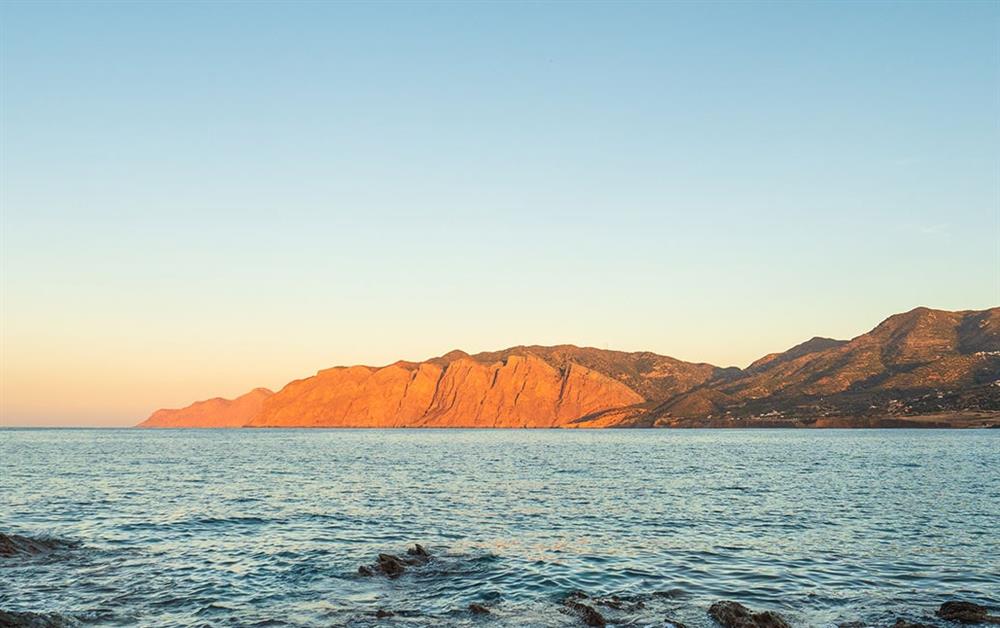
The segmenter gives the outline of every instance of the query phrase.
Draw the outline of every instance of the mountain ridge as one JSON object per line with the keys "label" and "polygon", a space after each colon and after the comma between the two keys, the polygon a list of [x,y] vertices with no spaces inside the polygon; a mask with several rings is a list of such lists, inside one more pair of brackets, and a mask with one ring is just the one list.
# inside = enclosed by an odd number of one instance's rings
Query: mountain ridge
{"label": "mountain ridge", "polygon": [[990,425],[1000,423],[1000,309],[949,311],[920,307],[888,317],[868,332],[846,341],[816,336],[785,351],[763,356],[744,369],[689,362],[650,352],[625,352],[570,345],[524,345],[473,354],[457,350],[420,362],[400,361],[381,367],[360,365],[332,367],[289,383],[276,392],[258,388],[234,400],[210,399],[179,410],[156,410],[140,427],[527,427],[540,428],[789,426],[804,427]]}

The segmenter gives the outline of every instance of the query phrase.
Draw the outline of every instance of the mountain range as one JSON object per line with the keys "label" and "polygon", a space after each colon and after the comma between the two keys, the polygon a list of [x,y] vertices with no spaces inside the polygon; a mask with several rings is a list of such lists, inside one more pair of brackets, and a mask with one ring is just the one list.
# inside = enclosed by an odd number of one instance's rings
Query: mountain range
{"label": "mountain range", "polygon": [[523,346],[472,355],[457,350],[422,362],[401,361],[382,367],[359,366],[335,367],[289,383],[276,393],[259,387],[233,400],[214,398],[181,409],[158,409],[138,427],[379,427],[588,428],[621,427],[935,427],[1000,426],[1000,307],[979,311],[942,311],[922,307],[887,318],[872,330],[848,341],[816,337],[783,352],[764,356],[743,369],[687,362],[649,352],[622,352],[572,346]]}

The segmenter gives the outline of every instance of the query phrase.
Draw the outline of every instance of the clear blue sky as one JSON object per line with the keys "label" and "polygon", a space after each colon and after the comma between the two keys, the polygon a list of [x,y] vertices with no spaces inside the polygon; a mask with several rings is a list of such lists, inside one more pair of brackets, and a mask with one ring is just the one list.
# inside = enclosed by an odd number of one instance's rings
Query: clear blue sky
{"label": "clear blue sky", "polygon": [[32,3],[0,6],[2,67],[3,423],[134,423],[156,408],[283,383],[331,365],[427,358],[457,347],[473,352],[525,343],[573,343],[628,350],[649,349],[684,359],[738,366],[816,335],[851,338],[890,314],[921,305],[975,310],[1000,304],[1000,4],[994,2],[641,4]]}

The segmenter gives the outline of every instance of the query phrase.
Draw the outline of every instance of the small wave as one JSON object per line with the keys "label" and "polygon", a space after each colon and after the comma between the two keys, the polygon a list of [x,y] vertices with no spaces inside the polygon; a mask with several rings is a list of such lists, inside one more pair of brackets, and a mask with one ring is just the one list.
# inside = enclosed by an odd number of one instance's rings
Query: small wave
{"label": "small wave", "polygon": [[269,518],[254,516],[238,516],[220,517],[206,516],[201,518],[193,519],[190,523],[197,525],[226,526],[237,525],[260,525],[276,523],[279,524],[288,522],[285,518]]}
{"label": "small wave", "polygon": [[201,516],[185,519],[174,519],[162,521],[138,521],[122,523],[117,526],[119,530],[124,531],[170,530],[212,527],[213,528],[223,528],[231,526],[260,526],[272,524],[283,524],[288,522],[286,518],[269,518],[254,516],[240,516]]}

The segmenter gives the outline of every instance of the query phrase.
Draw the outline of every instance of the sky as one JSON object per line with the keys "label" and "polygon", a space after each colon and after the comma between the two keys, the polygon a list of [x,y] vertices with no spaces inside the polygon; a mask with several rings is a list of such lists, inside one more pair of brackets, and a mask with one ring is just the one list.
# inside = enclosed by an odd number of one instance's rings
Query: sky
{"label": "sky", "polygon": [[892,314],[921,306],[975,310],[1000,305],[1000,4],[994,2],[700,3],[6,3],[0,4],[0,193],[2,261],[0,425],[131,425],[161,408],[283,384],[332,365],[426,359],[459,348],[472,352],[525,344],[575,344],[630,351],[649,350],[687,360],[739,366],[817,335],[853,338]]}

